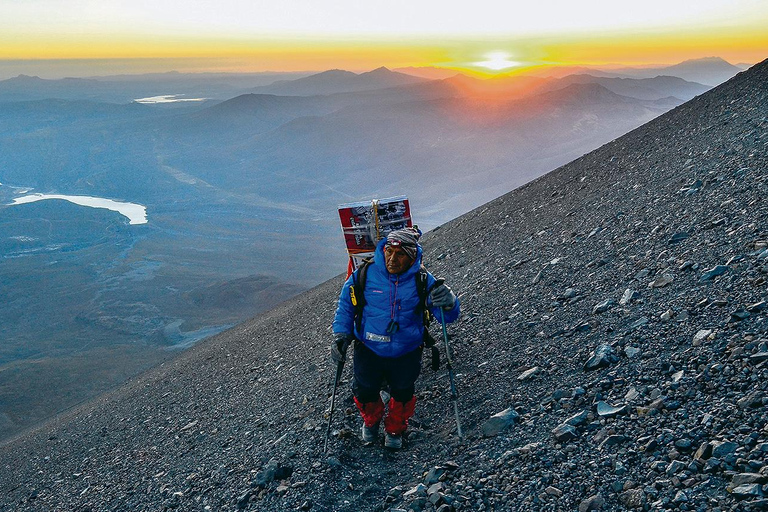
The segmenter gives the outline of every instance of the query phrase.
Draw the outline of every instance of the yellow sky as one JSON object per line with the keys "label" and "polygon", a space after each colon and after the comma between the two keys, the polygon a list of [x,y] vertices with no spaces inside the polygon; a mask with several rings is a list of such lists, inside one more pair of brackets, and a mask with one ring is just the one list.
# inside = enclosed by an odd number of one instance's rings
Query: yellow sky
{"label": "yellow sky", "polygon": [[303,71],[336,68],[364,70],[384,65],[391,67],[434,65],[459,69],[478,69],[478,62],[506,62],[524,67],[546,64],[578,65],[643,64],[672,64],[690,58],[720,56],[733,63],[753,63],[768,57],[768,5],[765,0],[652,0],[634,1],[580,0],[498,1],[446,2],[442,0],[288,0],[266,2],[262,0],[188,0],[184,2],[163,0],[0,0],[0,60],[58,59],[164,59],[185,65],[188,71]]}

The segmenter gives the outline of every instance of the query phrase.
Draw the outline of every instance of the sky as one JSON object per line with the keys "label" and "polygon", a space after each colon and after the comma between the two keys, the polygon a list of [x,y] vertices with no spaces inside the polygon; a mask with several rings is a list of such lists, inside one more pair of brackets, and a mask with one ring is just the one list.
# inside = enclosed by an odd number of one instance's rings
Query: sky
{"label": "sky", "polygon": [[361,71],[378,67],[433,66],[501,72],[541,65],[583,65],[592,66],[673,64],[691,58],[719,56],[733,63],[754,63],[768,58],[768,0],[647,0],[630,2],[621,0],[474,0],[470,2],[448,2],[441,0],[184,0],[0,0],[0,62],[21,67],[32,65],[62,72],[78,63],[140,71],[308,71],[338,68]]}

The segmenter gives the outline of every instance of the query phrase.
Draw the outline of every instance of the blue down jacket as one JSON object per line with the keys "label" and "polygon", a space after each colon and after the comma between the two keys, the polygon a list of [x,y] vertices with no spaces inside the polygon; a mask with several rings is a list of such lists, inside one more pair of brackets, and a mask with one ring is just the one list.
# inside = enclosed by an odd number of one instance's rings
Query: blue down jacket
{"label": "blue down jacket", "polygon": [[[353,276],[347,279],[341,291],[333,324],[333,333],[352,333],[377,355],[391,358],[401,356],[414,350],[422,344],[424,327],[421,315],[416,311],[419,301],[416,283],[416,275],[421,266],[422,250],[419,245],[416,259],[411,267],[400,275],[390,274],[386,269],[383,251],[386,239],[382,239],[377,246],[373,262],[367,270],[365,289],[365,298],[366,304],[363,312],[360,332],[355,332],[354,311],[350,296],[350,287],[353,282]],[[446,322],[453,322],[458,318],[460,310],[458,297],[452,309],[444,312]],[[431,302],[428,297],[427,304],[439,322],[440,316],[439,308],[431,306]],[[428,272],[427,289],[431,289],[435,282],[435,277]],[[387,332],[392,320],[398,323],[396,332]]]}

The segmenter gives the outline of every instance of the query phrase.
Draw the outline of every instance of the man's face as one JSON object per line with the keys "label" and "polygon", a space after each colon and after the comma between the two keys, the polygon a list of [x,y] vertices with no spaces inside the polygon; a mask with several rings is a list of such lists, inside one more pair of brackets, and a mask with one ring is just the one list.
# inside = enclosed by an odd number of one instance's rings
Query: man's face
{"label": "man's face", "polygon": [[413,261],[401,247],[389,246],[385,248],[384,253],[386,267],[389,273],[394,274],[399,274],[407,270],[412,265]]}

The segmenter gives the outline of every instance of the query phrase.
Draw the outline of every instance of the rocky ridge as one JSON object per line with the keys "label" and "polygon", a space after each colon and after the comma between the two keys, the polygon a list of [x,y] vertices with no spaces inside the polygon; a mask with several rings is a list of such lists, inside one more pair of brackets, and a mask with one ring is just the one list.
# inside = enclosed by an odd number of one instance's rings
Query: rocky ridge
{"label": "rocky ridge", "polygon": [[768,104],[768,60],[611,143],[425,235],[424,242],[429,270],[446,279],[462,298],[463,318],[450,329],[465,440],[457,440],[445,369],[433,373],[426,363],[418,388],[417,412],[404,451],[391,453],[378,446],[363,446],[358,437],[359,422],[346,382],[337,406],[329,454],[322,453],[332,368],[327,356],[332,316],[341,278],[326,283],[294,300],[203,343],[124,386],[0,447],[0,510],[377,510],[381,511],[526,510],[768,510]]}

